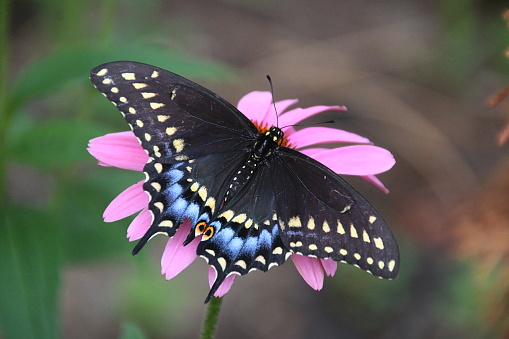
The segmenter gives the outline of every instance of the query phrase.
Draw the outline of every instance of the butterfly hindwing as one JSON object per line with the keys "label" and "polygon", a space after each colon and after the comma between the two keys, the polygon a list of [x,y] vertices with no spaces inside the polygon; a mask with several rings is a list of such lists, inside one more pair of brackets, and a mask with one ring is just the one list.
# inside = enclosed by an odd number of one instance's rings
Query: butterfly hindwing
{"label": "butterfly hindwing", "polygon": [[390,279],[397,275],[399,268],[399,253],[397,244],[388,226],[379,214],[357,191],[331,170],[318,162],[292,149],[280,148],[275,156],[277,160],[274,176],[278,178],[275,189],[277,198],[276,205],[283,243],[295,253],[349,263],[369,272],[378,277]]}

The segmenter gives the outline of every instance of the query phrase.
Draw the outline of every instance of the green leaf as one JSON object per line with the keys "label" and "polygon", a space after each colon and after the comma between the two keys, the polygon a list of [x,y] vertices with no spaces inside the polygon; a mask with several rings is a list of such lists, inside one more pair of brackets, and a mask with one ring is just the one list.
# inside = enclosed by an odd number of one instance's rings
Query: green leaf
{"label": "green leaf", "polygon": [[10,156],[23,163],[45,169],[62,168],[68,167],[91,158],[86,149],[89,140],[93,138],[106,133],[107,129],[94,124],[65,121],[54,119],[27,126],[23,133],[18,133],[16,140],[13,140],[9,150]]}
{"label": "green leaf", "polygon": [[129,323],[122,325],[122,330],[121,334],[119,338],[122,339],[145,339],[146,337],[141,330],[141,329],[134,324],[130,323]]}
{"label": "green leaf", "polygon": [[61,204],[58,209],[62,211],[62,219],[68,231],[65,246],[66,253],[68,260],[75,262],[84,262],[100,259],[121,253],[130,259],[133,245],[126,237],[126,231],[132,217],[120,220],[114,223],[105,223],[102,218],[103,212],[110,202],[118,194],[131,185],[143,178],[143,174],[114,168],[99,168],[98,170],[80,174],[81,180],[62,188]]}
{"label": "green leaf", "polygon": [[57,293],[59,284],[59,270],[61,263],[61,238],[60,229],[53,219],[48,214],[27,209],[18,208],[10,211],[0,211],[0,228],[2,232],[0,239],[0,247],[2,251],[0,258],[0,330],[2,337],[7,339],[12,338],[22,339],[29,338],[57,338],[59,334]]}
{"label": "green leaf", "polygon": [[35,61],[27,67],[17,80],[11,92],[14,108],[35,98],[52,93],[64,87],[71,81],[80,80],[84,83],[93,67],[106,62],[121,60],[129,60],[143,62],[151,64],[190,76],[200,76],[204,78],[215,79],[222,77],[231,72],[229,68],[201,60],[169,49],[153,45],[130,42],[123,45],[110,45],[106,47],[98,47],[91,44],[79,44],[57,50]]}

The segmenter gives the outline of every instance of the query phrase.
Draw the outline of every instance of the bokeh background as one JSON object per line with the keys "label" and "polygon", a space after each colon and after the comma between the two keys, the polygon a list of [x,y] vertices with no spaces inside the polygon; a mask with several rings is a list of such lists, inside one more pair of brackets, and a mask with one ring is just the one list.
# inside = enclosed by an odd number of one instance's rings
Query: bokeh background
{"label": "bokeh background", "polygon": [[322,292],[311,290],[290,263],[266,273],[256,272],[238,279],[225,298],[217,332],[218,338],[509,338],[509,177],[508,146],[502,145],[505,121],[509,116],[509,98],[490,110],[485,101],[509,83],[509,27],[503,17],[506,1],[433,0],[294,0],[150,1],[0,0],[0,338],[196,338],[199,334],[205,310],[203,301],[208,289],[206,263],[199,259],[175,279],[167,282],[160,274],[159,262],[166,239],[156,237],[137,258],[130,255],[132,245],[124,238],[129,219],[105,225],[101,218],[104,208],[121,190],[142,178],[143,174],[99,166],[86,151],[88,139],[128,128],[118,111],[89,84],[88,71],[100,63],[117,60],[134,60],[153,64],[195,80],[234,103],[251,90],[269,90],[265,74],[272,75],[276,99],[299,98],[301,107],[317,105],[347,105],[348,113],[325,113],[309,123],[334,119],[337,127],[362,135],[394,153],[398,164],[380,177],[391,192],[387,196],[356,178],[346,178],[372,202],[390,224],[401,246],[401,275],[394,281],[382,281],[350,266],[340,265],[335,278],[326,278]]}

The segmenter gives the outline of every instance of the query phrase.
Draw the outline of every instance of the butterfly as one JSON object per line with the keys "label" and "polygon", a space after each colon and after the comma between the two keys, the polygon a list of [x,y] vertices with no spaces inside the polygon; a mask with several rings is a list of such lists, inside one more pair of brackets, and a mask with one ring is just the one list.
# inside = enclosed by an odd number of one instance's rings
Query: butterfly
{"label": "butterfly", "polygon": [[193,226],[184,244],[188,244],[197,237],[202,237],[196,251],[215,269],[217,274],[206,300],[211,298],[224,280],[231,274],[244,275],[254,270],[266,271],[272,267],[283,264],[290,255],[297,254],[315,258],[325,258],[354,265],[380,278],[392,279],[397,276],[399,269],[399,250],[393,234],[378,212],[353,188],[337,174],[317,161],[285,145],[283,130],[277,126],[259,128],[232,105],[216,94],[193,82],[169,71],[143,63],[123,61],[103,64],[91,70],[91,80],[94,86],[118,108],[133,131],[149,158],[143,170],[146,176],[143,188],[150,198],[148,207],[152,217],[151,226],[132,251],[136,255],[151,237],[161,233],[173,237],[180,225],[188,218]]}

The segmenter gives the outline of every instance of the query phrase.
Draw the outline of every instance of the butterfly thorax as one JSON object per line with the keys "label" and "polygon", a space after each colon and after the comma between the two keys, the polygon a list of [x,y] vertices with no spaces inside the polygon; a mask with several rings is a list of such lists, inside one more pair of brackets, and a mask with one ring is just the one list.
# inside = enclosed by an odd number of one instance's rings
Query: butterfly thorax
{"label": "butterfly thorax", "polygon": [[226,202],[229,200],[247,184],[261,163],[275,151],[279,146],[278,141],[282,139],[284,135],[280,128],[273,126],[268,131],[259,133],[257,137],[247,161],[240,167],[233,178],[223,201]]}

